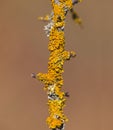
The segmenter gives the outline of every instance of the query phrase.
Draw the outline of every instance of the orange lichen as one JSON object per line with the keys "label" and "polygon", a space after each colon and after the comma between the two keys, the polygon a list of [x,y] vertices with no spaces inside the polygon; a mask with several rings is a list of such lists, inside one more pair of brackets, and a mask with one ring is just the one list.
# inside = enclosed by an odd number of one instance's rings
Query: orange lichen
{"label": "orange lichen", "polygon": [[[63,80],[62,73],[64,72],[63,67],[63,65],[66,60],[70,60],[70,58],[76,56],[76,53],[72,51],[70,52],[65,50],[65,41],[64,32],[65,20],[67,12],[70,11],[73,13],[72,10],[73,3],[76,3],[80,1],[76,0],[51,0],[51,2],[53,10],[50,16],[48,14],[45,18],[41,17],[38,19],[45,20],[49,20],[50,22],[46,25],[44,30],[46,31],[47,37],[49,37],[49,41],[48,48],[50,52],[50,55],[48,65],[48,72],[44,74],[42,73],[38,73],[36,76],[37,79],[41,81],[45,84],[44,88],[47,92],[48,96],[48,100],[49,112],[50,116],[47,119],[47,124],[48,124],[50,129],[55,130],[57,129],[62,130],[64,127],[65,121],[69,120],[66,117],[63,112],[63,107],[64,109],[66,99],[65,98],[65,93],[61,91],[61,89],[63,85]],[[80,22],[78,21],[77,21],[78,23]]]}

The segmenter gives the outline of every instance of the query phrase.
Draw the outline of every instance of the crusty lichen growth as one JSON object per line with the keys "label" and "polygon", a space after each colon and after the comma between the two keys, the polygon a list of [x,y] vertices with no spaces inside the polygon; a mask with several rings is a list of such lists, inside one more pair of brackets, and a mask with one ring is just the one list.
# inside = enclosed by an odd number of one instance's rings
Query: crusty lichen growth
{"label": "crusty lichen growth", "polygon": [[[63,107],[64,109],[66,98],[65,100],[66,93],[61,91],[61,89],[63,85],[63,80],[62,73],[64,72],[63,67],[63,65],[66,60],[70,60],[71,57],[75,57],[76,55],[76,53],[72,51],[70,52],[65,50],[65,39],[64,34],[65,20],[67,12],[70,11],[73,13],[73,9],[72,8],[73,4],[77,3],[80,1],[78,0],[51,0],[52,8],[53,9],[51,14],[46,16],[47,17],[40,17],[39,19],[47,21],[49,21],[48,25],[46,25],[44,30],[46,31],[47,37],[49,37],[49,41],[48,48],[50,52],[50,55],[48,65],[48,72],[44,74],[42,73],[38,73],[36,76],[37,79],[41,81],[45,84],[44,88],[47,92],[48,96],[48,102],[49,112],[50,116],[47,119],[47,124],[48,124],[50,129],[55,130],[59,129],[60,130],[64,129],[65,120],[66,121],[68,120],[66,116],[65,116],[63,112]],[[76,20],[80,18],[79,17],[75,17]],[[75,14],[75,16],[79,16],[77,15]],[[80,22],[81,21],[77,22],[80,23]]]}

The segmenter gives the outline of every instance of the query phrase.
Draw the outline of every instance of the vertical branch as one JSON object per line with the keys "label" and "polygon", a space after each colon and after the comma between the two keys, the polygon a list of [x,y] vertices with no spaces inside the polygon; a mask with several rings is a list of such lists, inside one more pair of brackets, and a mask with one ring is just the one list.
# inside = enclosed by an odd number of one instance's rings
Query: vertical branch
{"label": "vertical branch", "polygon": [[52,9],[53,9],[51,14],[50,15],[43,18],[44,17],[40,17],[41,20],[46,20],[50,22],[44,27],[44,29],[49,39],[48,49],[50,53],[50,55],[48,65],[48,72],[43,74],[44,73],[32,74],[33,79],[34,78],[36,78],[44,83],[44,88],[47,92],[48,98],[49,116],[47,119],[47,124],[48,124],[50,129],[55,130],[63,130],[64,128],[65,122],[68,120],[66,116],[64,115],[63,110],[63,109],[65,105],[65,100],[66,102],[65,96],[69,96],[68,93],[62,92],[61,89],[63,85],[63,80],[62,73],[64,72],[63,67],[63,65],[66,60],[70,60],[71,57],[75,57],[76,53],[72,51],[70,52],[65,50],[65,39],[64,34],[65,20],[67,12],[71,10],[73,5],[79,2],[78,0],[51,0]]}

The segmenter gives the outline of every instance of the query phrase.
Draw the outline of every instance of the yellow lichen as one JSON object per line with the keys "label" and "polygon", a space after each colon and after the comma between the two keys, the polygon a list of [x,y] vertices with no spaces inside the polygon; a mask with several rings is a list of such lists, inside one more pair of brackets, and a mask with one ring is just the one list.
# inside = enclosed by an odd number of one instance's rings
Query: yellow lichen
{"label": "yellow lichen", "polygon": [[[46,27],[45,25],[45,30],[49,39],[48,50],[49,48],[50,54],[49,60],[48,63],[48,72],[44,74],[42,73],[37,74],[36,77],[38,80],[42,81],[45,85],[44,89],[47,91],[48,97],[48,101],[49,113],[50,115],[47,119],[47,124],[48,124],[50,129],[56,130],[58,128],[61,130],[64,128],[65,121],[69,120],[66,117],[63,112],[63,107],[64,109],[66,99],[65,98],[65,92],[62,92],[61,89],[63,85],[63,80],[62,73],[64,72],[63,67],[63,65],[66,60],[70,60],[70,58],[76,56],[76,53],[72,51],[70,52],[65,50],[65,39],[64,34],[65,18],[68,11],[70,11],[73,13],[74,13],[72,9],[73,3],[72,5],[72,0],[51,0],[51,4],[53,9],[52,14],[49,16],[48,14],[45,18],[41,17],[38,19],[45,20],[50,20],[50,22]],[[80,22],[80,20],[75,18],[75,19],[79,24]],[[79,1],[80,0],[76,1],[79,2]],[[77,14],[76,16],[78,16]]]}

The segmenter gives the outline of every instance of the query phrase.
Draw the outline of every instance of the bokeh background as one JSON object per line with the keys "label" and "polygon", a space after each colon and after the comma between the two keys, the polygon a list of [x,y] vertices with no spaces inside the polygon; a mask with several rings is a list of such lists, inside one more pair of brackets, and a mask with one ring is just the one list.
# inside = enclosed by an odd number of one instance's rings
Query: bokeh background
{"label": "bokeh background", "polygon": [[[48,40],[42,27],[48,23],[36,20],[38,16],[43,16],[51,12],[51,7],[50,0],[4,0],[0,0],[0,130],[47,130],[48,128],[45,121],[48,114],[47,100],[47,96],[45,91],[43,91],[43,84],[36,80],[31,78],[30,74],[33,72],[37,73],[40,72],[47,73],[47,65],[49,54],[47,48]],[[113,0],[98,0],[100,1],[92,0],[84,0],[83,2],[73,7],[83,19],[83,27],[82,29],[74,23],[75,22],[71,19],[71,15],[70,13],[67,15],[65,32],[66,40],[66,49],[76,51],[77,57],[65,63],[64,67],[65,71],[64,75],[64,83],[63,90],[69,92],[70,96],[67,100],[66,104],[67,104],[64,111],[70,121],[66,125],[65,130],[113,130]]]}

